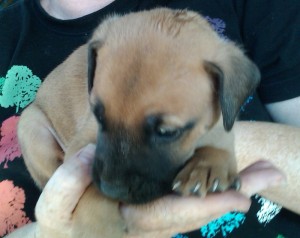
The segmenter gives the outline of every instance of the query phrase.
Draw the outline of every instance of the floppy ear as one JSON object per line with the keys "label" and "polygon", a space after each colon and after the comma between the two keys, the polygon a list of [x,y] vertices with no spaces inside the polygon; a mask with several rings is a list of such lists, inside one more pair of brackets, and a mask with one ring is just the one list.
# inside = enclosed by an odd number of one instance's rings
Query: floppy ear
{"label": "floppy ear", "polygon": [[218,88],[219,99],[222,113],[223,117],[223,122],[224,128],[228,131],[232,129],[235,120],[239,112],[241,107],[247,98],[254,92],[260,81],[260,73],[256,65],[249,60],[240,49],[235,46],[230,44],[216,57],[215,62],[205,61],[204,66],[209,75],[210,75],[217,80]]}
{"label": "floppy ear", "polygon": [[90,94],[91,91],[93,87],[95,72],[97,64],[97,53],[99,49],[102,45],[102,41],[97,41],[99,40],[89,43],[88,48],[88,70],[87,74],[88,82],[87,81],[88,87],[88,93]]}

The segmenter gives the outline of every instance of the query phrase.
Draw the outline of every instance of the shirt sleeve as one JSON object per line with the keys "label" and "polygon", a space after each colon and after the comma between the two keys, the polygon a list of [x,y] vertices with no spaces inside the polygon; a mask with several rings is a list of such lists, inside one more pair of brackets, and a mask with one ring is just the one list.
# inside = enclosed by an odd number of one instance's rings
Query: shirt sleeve
{"label": "shirt sleeve", "polygon": [[245,1],[240,12],[242,21],[241,28],[244,40],[245,47],[247,52],[260,69],[262,77],[261,85],[258,89],[258,93],[263,103],[271,103],[286,100],[300,96],[300,13],[300,0],[289,0],[285,1],[279,0],[251,0]]}

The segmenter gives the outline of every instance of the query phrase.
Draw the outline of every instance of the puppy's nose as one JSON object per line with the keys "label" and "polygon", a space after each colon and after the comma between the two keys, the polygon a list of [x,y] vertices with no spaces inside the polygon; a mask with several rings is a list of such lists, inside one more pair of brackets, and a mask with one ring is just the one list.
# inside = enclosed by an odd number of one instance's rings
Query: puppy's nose
{"label": "puppy's nose", "polygon": [[106,181],[102,179],[101,180],[100,185],[100,189],[103,193],[109,197],[114,198],[112,199],[125,200],[128,196],[128,189],[124,186],[118,185],[114,183]]}

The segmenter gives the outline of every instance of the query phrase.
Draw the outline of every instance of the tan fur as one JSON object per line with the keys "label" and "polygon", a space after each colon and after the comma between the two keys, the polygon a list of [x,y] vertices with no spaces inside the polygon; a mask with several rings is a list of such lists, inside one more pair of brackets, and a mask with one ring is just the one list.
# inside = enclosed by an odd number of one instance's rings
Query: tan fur
{"label": "tan fur", "polygon": [[[105,106],[105,114],[110,123],[119,123],[139,139],[145,116],[164,112],[163,124],[167,127],[180,127],[192,120],[196,123],[194,128],[172,147],[173,152],[180,155],[179,160],[171,162],[179,166],[189,160],[194,166],[188,172],[211,171],[217,171],[207,182],[210,186],[216,177],[221,179],[221,190],[228,188],[236,173],[236,167],[233,143],[233,134],[224,131],[220,108],[225,116],[224,123],[230,129],[239,105],[248,92],[244,93],[248,79],[249,71],[256,69],[234,44],[220,39],[205,20],[197,14],[192,12],[159,9],[151,11],[127,15],[120,18],[116,16],[107,19],[95,32],[89,43],[96,43],[97,54],[94,84],[90,95],[88,94],[87,79],[88,50],[89,44],[80,47],[48,76],[38,92],[36,100],[25,110],[20,119],[18,135],[28,169],[38,185],[43,187],[59,164],[88,143],[96,143],[98,125],[91,109],[100,98]],[[101,195],[92,184],[80,201],[74,213],[74,237],[122,237],[122,219],[118,215],[118,204]],[[183,192],[191,187],[191,181],[186,181],[179,190]],[[225,77],[221,83],[216,81],[220,70]],[[202,186],[201,193],[205,194],[210,188]],[[202,183],[206,183],[206,179],[202,175],[198,178]],[[221,90],[226,100],[218,98]],[[115,223],[110,231],[106,228]],[[242,74],[243,79],[235,79]],[[186,175],[178,178],[186,180]],[[205,167],[201,166],[205,160]]]}

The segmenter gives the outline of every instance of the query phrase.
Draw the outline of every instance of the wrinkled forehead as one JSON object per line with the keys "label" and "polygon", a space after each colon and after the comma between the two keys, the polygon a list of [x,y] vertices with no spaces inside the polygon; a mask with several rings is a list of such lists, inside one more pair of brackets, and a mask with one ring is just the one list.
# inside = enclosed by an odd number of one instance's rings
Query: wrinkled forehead
{"label": "wrinkled forehead", "polygon": [[203,66],[203,61],[200,55],[195,52],[195,48],[187,38],[176,38],[154,33],[129,39],[125,38],[124,41],[110,42],[104,43],[103,47],[98,51],[97,64],[95,74],[93,94],[102,102],[105,107],[106,116],[115,120],[121,120],[129,124],[137,123],[138,120],[142,120],[147,115],[160,113],[169,114],[185,117],[195,114],[202,110],[202,106],[207,105],[211,99],[211,82]]}
{"label": "wrinkled forehead", "polygon": [[105,108],[105,114],[110,120],[119,121],[123,121],[125,124],[132,125],[142,121],[147,116],[157,114],[175,115],[179,117],[183,120],[189,120],[188,116],[196,116],[199,111],[203,110],[204,106],[209,104],[211,99],[212,87],[210,80],[200,64],[197,68],[191,68],[183,63],[171,64],[158,57],[155,61],[148,62],[141,58],[138,62],[132,59],[122,62],[108,64],[104,64],[103,71],[99,70],[96,74],[93,92],[94,96],[102,102]]}

